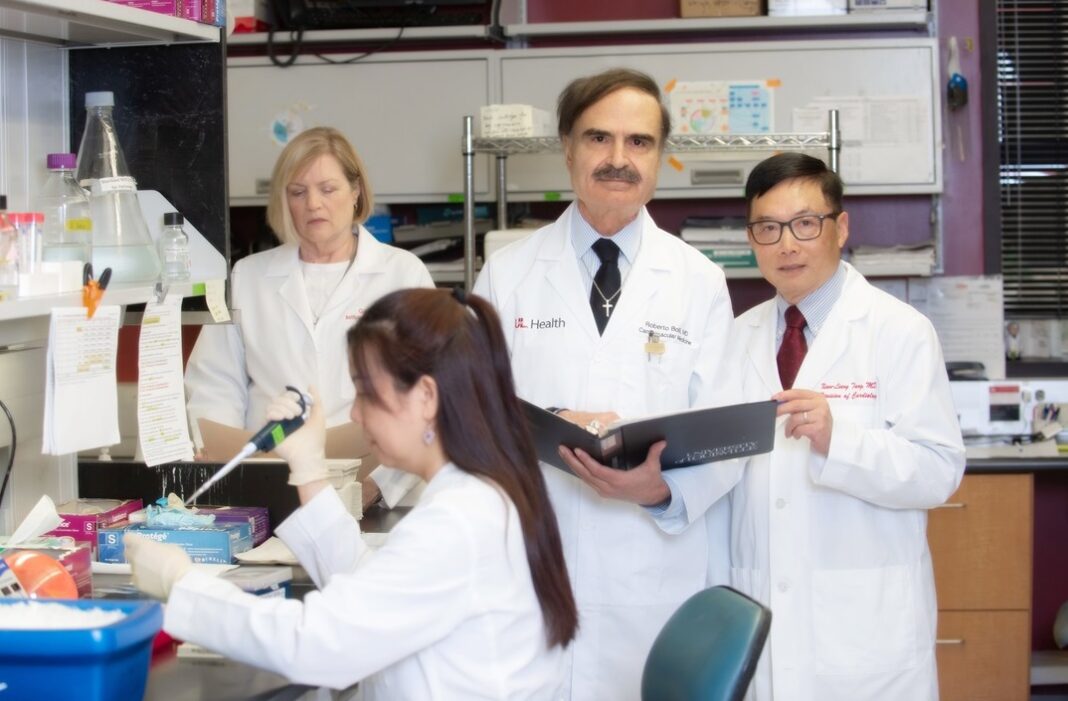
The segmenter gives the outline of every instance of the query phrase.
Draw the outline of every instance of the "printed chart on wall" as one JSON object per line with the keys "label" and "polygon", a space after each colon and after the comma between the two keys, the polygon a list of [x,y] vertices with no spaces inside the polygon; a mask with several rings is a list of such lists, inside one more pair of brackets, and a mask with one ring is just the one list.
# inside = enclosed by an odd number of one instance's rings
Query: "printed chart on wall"
{"label": "printed chart on wall", "polygon": [[669,94],[673,133],[687,135],[724,134],[766,134],[774,131],[774,91],[769,81],[751,80],[747,81],[701,81],[671,82]]}
{"label": "printed chart on wall", "polygon": [[930,109],[925,96],[830,96],[813,98],[807,105],[793,109],[792,131],[802,133],[826,131],[828,110],[838,109],[842,136],[841,175],[846,183],[874,182],[889,183],[907,183],[934,179],[933,165],[928,156],[932,148],[930,130],[924,128]]}
{"label": "printed chart on wall", "polygon": [[1002,276],[949,276],[945,277],[908,281],[908,302],[930,319],[938,334],[946,361],[977,361],[984,364],[987,379],[1005,379],[1005,346],[1002,334],[1003,308]]}

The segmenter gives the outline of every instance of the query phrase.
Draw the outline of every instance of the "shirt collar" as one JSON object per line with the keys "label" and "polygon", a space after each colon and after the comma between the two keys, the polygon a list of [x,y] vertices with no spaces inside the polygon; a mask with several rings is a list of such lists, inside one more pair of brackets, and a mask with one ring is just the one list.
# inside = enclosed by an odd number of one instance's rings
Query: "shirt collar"
{"label": "shirt collar", "polygon": [[[611,236],[611,240],[620,248],[621,254],[629,265],[633,263],[640,244],[642,224],[644,213],[644,207],[634,219],[620,230]],[[573,210],[572,219],[572,242],[576,253],[580,258],[587,253],[598,239],[603,238],[582,216],[579,208],[576,204]]]}
{"label": "shirt collar", "polygon": [[[826,321],[835,303],[840,297],[847,275],[846,265],[840,261],[835,273],[822,285],[799,302],[797,306],[803,315],[806,323],[813,335],[817,334],[822,326]],[[779,294],[776,298],[780,329],[785,325],[784,319],[785,311],[791,305]]]}

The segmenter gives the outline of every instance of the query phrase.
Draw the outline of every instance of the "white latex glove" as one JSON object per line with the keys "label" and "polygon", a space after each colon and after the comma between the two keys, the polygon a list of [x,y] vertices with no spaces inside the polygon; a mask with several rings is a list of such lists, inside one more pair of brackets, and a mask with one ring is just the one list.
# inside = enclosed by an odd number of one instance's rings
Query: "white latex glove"
{"label": "white latex glove", "polygon": [[[273,451],[289,464],[290,470],[288,484],[297,486],[328,478],[329,474],[325,462],[325,423],[320,398],[315,388],[311,386],[309,393],[313,399],[308,418],[302,427],[284,440]],[[292,392],[287,392],[272,400],[267,409],[267,418],[271,421],[278,421],[292,418],[302,413],[300,404]]]}
{"label": "white latex glove", "polygon": [[127,533],[123,538],[126,559],[131,566],[134,587],[153,597],[163,600],[167,599],[174,584],[192,568],[192,563],[186,552],[176,545],[157,542],[133,533]]}

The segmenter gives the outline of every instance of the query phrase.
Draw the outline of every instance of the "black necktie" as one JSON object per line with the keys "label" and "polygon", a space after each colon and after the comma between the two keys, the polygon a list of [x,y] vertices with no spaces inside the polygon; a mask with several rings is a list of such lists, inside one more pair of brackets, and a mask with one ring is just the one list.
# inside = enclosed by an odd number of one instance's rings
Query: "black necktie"
{"label": "black necktie", "polygon": [[800,367],[807,351],[807,344],[805,340],[803,330],[806,324],[806,320],[800,310],[795,306],[789,306],[785,313],[786,328],[777,357],[777,363],[781,381],[784,389],[791,389]]}
{"label": "black necktie", "polygon": [[590,295],[590,303],[599,333],[602,335],[612,311],[618,302],[618,297],[621,291],[621,279],[618,263],[620,249],[614,242],[607,238],[601,238],[591,246],[602,263],[596,273]]}

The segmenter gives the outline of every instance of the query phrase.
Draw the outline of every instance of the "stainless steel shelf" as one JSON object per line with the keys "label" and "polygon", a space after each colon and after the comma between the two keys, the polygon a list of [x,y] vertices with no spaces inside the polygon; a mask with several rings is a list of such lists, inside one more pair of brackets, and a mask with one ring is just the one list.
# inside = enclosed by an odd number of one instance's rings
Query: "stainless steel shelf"
{"label": "stainless steel shelf", "polygon": [[[484,25],[459,25],[455,26],[405,27],[402,33],[400,27],[384,28],[330,30],[306,30],[301,38],[302,44],[343,43],[357,43],[375,41],[387,41],[399,37],[399,41],[437,39],[481,39],[486,37],[488,28]],[[226,42],[232,46],[244,46],[267,45],[267,32],[232,34]],[[292,43],[289,31],[277,31],[273,41],[278,44]]]}
{"label": "stainless steel shelf", "polygon": [[[678,135],[669,136],[665,145],[665,151],[674,153],[695,152],[705,152],[718,149],[741,150],[802,150],[830,147],[830,133],[785,133],[781,134]],[[491,153],[500,156],[557,152],[561,150],[561,143],[558,137],[528,137],[524,138],[477,138],[473,140],[474,152]]]}

